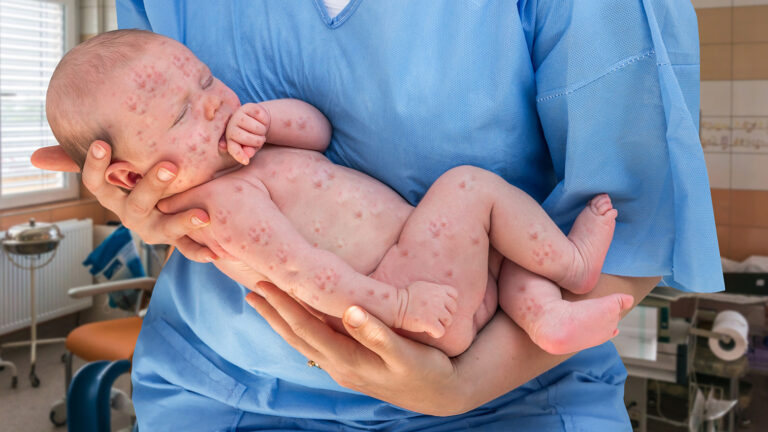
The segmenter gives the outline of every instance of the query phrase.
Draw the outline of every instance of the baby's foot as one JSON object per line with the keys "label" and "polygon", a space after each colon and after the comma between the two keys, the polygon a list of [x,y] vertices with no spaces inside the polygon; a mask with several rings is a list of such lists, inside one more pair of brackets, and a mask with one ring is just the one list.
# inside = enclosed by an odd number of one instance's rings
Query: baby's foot
{"label": "baby's foot", "polygon": [[563,280],[555,281],[562,287],[576,294],[583,294],[592,290],[597,282],[609,247],[613,236],[617,212],[612,206],[610,198],[607,194],[600,194],[592,199],[576,219],[567,238],[574,244],[576,251],[571,266]]}
{"label": "baby's foot", "polygon": [[537,315],[536,320],[529,327],[529,336],[539,347],[552,354],[565,354],[575,352],[602,344],[618,334],[617,326],[621,316],[621,312],[630,308],[634,300],[632,296],[625,294],[615,294],[599,298],[572,302],[557,300],[544,305],[542,313]]}
{"label": "baby's foot", "polygon": [[447,327],[452,323],[453,315],[457,309],[457,290],[450,286],[421,281],[413,283],[400,292],[403,294],[396,323],[401,323],[398,327],[411,332],[426,332],[430,337],[439,338],[443,336]]}

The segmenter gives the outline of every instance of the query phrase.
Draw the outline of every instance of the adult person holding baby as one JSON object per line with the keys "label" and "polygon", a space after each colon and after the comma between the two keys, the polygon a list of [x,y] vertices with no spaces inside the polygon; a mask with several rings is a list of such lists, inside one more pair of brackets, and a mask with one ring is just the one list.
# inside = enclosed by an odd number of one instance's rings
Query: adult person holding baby
{"label": "adult person holding baby", "polygon": [[[698,43],[695,16],[690,2],[639,1],[463,1],[415,2],[352,0],[333,18],[322,2],[158,2],[118,0],[119,27],[150,29],[183,42],[246,102],[292,97],[311,103],[328,117],[335,130],[327,155],[335,162],[367,173],[388,184],[414,205],[438,176],[456,165],[469,164],[492,170],[537,199],[565,232],[590,196],[608,192],[619,212],[616,232],[598,285],[587,297],[623,292],[641,300],[663,275],[666,283],[687,290],[715,291],[723,288],[704,162],[697,136]],[[190,262],[176,253],[166,266],[155,292],[134,357],[134,400],[141,429],[152,430],[340,430],[456,430],[630,430],[622,399],[625,372],[612,345],[605,344],[568,357],[545,354],[503,313],[497,313],[466,352],[452,360],[439,351],[398,336],[360,308],[351,307],[344,316],[350,337],[337,333],[277,288],[262,283],[264,298],[248,295],[257,315],[242,300],[247,290],[206,264]],[[83,169],[83,181],[100,201],[147,241],[173,243],[188,257],[201,262],[213,258],[210,251],[184,236],[209,216],[198,210],[164,216],[154,206],[177,173],[174,164],[161,162],[128,195],[103,181],[111,150],[105,142],[94,142]],[[54,148],[37,153],[36,165],[63,169],[69,160]],[[500,273],[521,271],[505,261]],[[323,368],[306,367],[307,359]]]}

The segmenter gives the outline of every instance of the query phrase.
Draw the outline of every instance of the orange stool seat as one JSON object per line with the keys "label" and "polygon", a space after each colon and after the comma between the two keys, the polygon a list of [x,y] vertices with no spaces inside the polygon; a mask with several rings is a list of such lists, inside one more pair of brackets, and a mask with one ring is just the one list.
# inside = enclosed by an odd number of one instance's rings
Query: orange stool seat
{"label": "orange stool seat", "polygon": [[89,362],[99,360],[106,360],[111,361],[125,359],[131,360],[142,323],[142,317],[129,317],[89,323],[78,327],[69,333],[66,339],[66,348],[75,355]]}

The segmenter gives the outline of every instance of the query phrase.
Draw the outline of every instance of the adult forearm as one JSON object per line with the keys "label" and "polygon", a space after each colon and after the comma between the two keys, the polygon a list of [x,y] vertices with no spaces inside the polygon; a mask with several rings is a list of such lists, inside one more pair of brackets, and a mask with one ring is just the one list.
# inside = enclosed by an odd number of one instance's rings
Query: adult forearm
{"label": "adult forearm", "polygon": [[[477,407],[516,388],[557,365],[572,355],[551,355],[534,344],[525,332],[519,327],[503,312],[498,312],[492,320],[480,333],[470,349],[454,360],[459,377],[457,391],[462,392],[464,404],[461,411],[467,411]],[[595,289],[588,294],[577,296],[565,293],[566,299],[571,300],[597,297],[615,293],[627,293],[635,298],[635,306],[658,283],[659,277],[637,278],[623,277],[603,274]]]}

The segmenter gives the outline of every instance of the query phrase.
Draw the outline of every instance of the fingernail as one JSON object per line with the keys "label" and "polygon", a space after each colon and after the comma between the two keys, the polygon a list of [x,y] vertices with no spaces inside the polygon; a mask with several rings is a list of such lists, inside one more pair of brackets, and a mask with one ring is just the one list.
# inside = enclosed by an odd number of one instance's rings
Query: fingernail
{"label": "fingernail", "polygon": [[363,310],[356,306],[354,306],[349,309],[347,313],[347,317],[346,322],[352,327],[356,328],[363,324],[366,318],[366,314]]}
{"label": "fingernail", "polygon": [[191,221],[192,224],[196,226],[202,226],[207,224],[207,223],[196,216],[192,216]]}
{"label": "fingernail", "polygon": [[97,159],[101,159],[105,158],[106,152],[100,145],[96,144],[92,146],[92,152],[93,156]]}
{"label": "fingernail", "polygon": [[175,174],[168,170],[164,168],[160,168],[158,171],[157,175],[158,179],[165,182],[170,180],[175,177]]}

